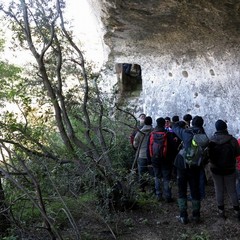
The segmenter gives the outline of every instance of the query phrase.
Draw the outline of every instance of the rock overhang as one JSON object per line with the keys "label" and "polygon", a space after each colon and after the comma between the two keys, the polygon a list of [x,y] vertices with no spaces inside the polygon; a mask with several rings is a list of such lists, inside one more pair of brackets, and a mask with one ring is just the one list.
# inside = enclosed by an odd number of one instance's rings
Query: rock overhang
{"label": "rock overhang", "polygon": [[[211,132],[215,120],[221,118],[229,122],[231,131],[238,136],[240,123],[239,110],[239,88],[240,66],[239,55],[240,49],[239,45],[240,35],[240,1],[228,0],[221,1],[213,0],[204,0],[200,1],[194,0],[185,1],[167,0],[137,0],[126,1],[122,0],[103,0],[94,5],[91,0],[93,8],[97,9],[99,18],[103,24],[105,30],[104,39],[105,44],[109,47],[108,64],[114,66],[115,63],[137,63],[141,65],[143,82],[142,90],[138,97],[142,106],[135,106],[134,111],[143,111],[155,117],[170,115],[177,115],[182,116],[186,113],[202,115],[206,123],[206,127]],[[114,67],[110,67],[109,78],[114,84],[117,79],[114,75]],[[235,119],[234,123],[229,121]]]}

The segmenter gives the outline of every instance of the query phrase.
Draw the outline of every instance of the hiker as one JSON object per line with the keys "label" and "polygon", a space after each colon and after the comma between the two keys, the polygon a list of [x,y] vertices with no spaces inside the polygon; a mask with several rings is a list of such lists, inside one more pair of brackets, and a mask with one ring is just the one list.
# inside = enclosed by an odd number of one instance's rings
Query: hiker
{"label": "hiker", "polygon": [[205,155],[202,160],[200,166],[200,176],[199,183],[200,199],[201,201],[205,199],[206,197],[205,189],[207,181],[206,172],[205,174],[205,169],[208,163],[208,156]]}
{"label": "hiker", "polygon": [[139,120],[139,124],[133,131],[130,136],[130,142],[134,150],[136,151],[136,149],[133,145],[134,138],[136,134],[140,129],[141,131],[141,129],[144,125],[144,121],[146,117],[146,114],[142,113],[141,113],[138,118]]}
{"label": "hiker", "polygon": [[[169,133],[171,140],[169,143],[171,146],[168,147],[172,150],[171,151],[167,153],[171,155],[169,156],[173,164],[174,162],[174,161],[180,149],[181,142],[182,142],[180,138],[172,131]],[[173,182],[176,182],[177,180],[177,168],[172,164],[172,177],[171,177]],[[179,116],[176,115],[172,117],[171,128],[172,130],[172,127],[175,123],[179,121]]]}
{"label": "hiker", "polygon": [[170,180],[171,182],[171,176],[173,161],[169,157],[168,153],[171,149],[169,148],[169,144],[171,140],[169,132],[165,128],[165,119],[161,117],[156,120],[157,125],[154,129],[150,134],[148,143],[147,154],[148,158],[151,162],[153,167],[155,183],[155,192],[157,200],[159,201],[164,199],[167,203],[173,202],[172,195]]}
{"label": "hiker", "polygon": [[[236,170],[237,178],[236,187],[238,198],[239,201],[240,199],[240,157],[239,155],[236,159],[237,164],[236,165]],[[240,138],[238,138],[238,143],[240,147]]]}
{"label": "hiker", "polygon": [[209,147],[210,168],[214,184],[216,200],[217,201],[218,213],[220,217],[226,218],[225,212],[224,199],[224,193],[225,187],[230,198],[233,209],[239,221],[240,221],[240,215],[238,198],[236,188],[236,157],[240,155],[240,148],[237,139],[228,133],[227,124],[221,119],[216,121],[215,125],[216,131],[210,140]]}
{"label": "hiker", "polygon": [[140,189],[143,193],[144,192],[146,191],[145,187],[147,186],[147,181],[142,178],[144,178],[144,174],[148,173],[152,176],[154,176],[152,166],[147,157],[147,147],[149,135],[152,130],[153,130],[152,125],[152,118],[149,116],[147,116],[144,121],[144,125],[141,129],[141,130],[137,132],[134,138],[133,145],[136,150],[137,148],[137,153],[136,151],[137,156],[138,172],[139,177]]}
{"label": "hiker", "polygon": [[173,124],[179,121],[179,116],[178,115],[174,115],[172,118],[171,127],[172,125]]}
{"label": "hiker", "polygon": [[191,196],[192,206],[192,220],[197,223],[200,221],[200,193],[199,189],[200,169],[201,152],[198,150],[199,154],[195,155],[194,162],[190,162],[189,152],[192,148],[192,144],[196,144],[194,140],[194,135],[205,136],[202,145],[204,147],[206,147],[208,143],[208,139],[205,133],[203,126],[204,121],[202,117],[198,116],[195,116],[192,121],[192,127],[188,127],[186,121],[179,121],[173,125],[173,132],[181,139],[183,143],[183,147],[178,154],[175,160],[174,164],[177,168],[178,188],[178,202],[180,213],[179,219],[181,223],[186,224],[189,222],[188,214],[187,209],[187,189],[189,184]]}
{"label": "hiker", "polygon": [[183,120],[186,124],[186,128],[190,127],[191,125],[192,117],[193,116],[189,114],[185,114],[183,117]]}
{"label": "hiker", "polygon": [[171,126],[171,121],[170,117],[165,117],[165,130],[169,132],[171,132],[172,131]]}

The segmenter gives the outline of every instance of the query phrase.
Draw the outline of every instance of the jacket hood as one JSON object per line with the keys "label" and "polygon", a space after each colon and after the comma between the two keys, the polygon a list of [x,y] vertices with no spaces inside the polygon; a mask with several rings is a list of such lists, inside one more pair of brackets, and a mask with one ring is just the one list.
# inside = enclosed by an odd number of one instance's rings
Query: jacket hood
{"label": "jacket hood", "polygon": [[141,129],[142,132],[145,133],[146,133],[152,130],[152,126],[150,125],[144,125]]}
{"label": "jacket hood", "polygon": [[166,132],[165,127],[161,127],[157,126],[154,128],[154,131],[159,132]]}
{"label": "jacket hood", "polygon": [[218,144],[222,144],[227,142],[231,140],[232,139],[232,135],[228,134],[229,133],[225,130],[223,131],[219,131],[215,132],[215,133],[211,139],[212,142],[214,142]]}
{"label": "jacket hood", "polygon": [[193,133],[196,134],[201,133],[205,133],[204,129],[202,128],[204,127],[189,127],[191,128],[187,128],[186,131],[187,132]]}

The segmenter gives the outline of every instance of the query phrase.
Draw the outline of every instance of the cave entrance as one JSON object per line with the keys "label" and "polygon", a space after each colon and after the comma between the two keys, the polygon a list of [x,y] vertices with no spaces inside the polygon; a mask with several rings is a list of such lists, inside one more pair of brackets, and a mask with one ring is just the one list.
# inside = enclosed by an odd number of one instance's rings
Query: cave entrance
{"label": "cave entrance", "polygon": [[141,66],[138,64],[122,63],[118,63],[115,65],[118,81],[118,82],[120,93],[130,93],[143,90],[142,89],[142,81]]}

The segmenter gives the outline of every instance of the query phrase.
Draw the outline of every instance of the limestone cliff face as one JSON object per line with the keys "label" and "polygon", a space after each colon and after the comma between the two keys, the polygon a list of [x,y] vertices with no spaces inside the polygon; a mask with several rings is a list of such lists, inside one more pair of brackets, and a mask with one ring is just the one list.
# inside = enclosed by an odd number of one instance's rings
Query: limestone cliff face
{"label": "limestone cliff face", "polygon": [[214,122],[220,118],[228,122],[230,132],[235,136],[240,136],[240,4],[239,0],[150,0],[99,0],[95,2],[89,0],[105,27],[104,42],[109,48],[108,63],[109,69],[107,74],[108,78],[108,83],[113,85],[118,81],[114,67],[116,63],[135,63],[140,65],[142,70],[142,89],[137,96],[133,94],[134,98],[128,95],[129,99],[135,99],[134,106],[134,111],[143,111],[154,118],[177,115],[181,117],[187,113],[204,116],[206,124],[205,129],[210,135],[214,130]]}

